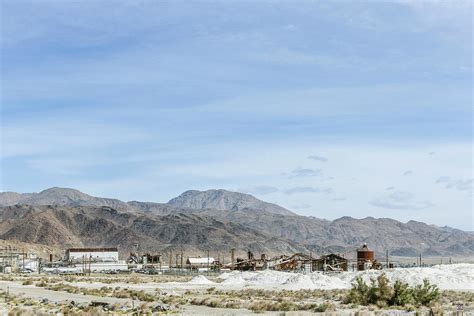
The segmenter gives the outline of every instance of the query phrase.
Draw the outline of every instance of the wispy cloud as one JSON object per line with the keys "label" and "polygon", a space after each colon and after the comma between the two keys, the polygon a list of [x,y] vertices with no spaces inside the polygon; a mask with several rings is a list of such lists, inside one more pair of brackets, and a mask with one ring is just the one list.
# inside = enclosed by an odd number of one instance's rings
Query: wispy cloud
{"label": "wispy cloud", "polygon": [[309,157],[308,155],[308,159],[315,160],[313,161],[327,162],[328,160],[328,158],[323,156],[314,155],[310,155]]}
{"label": "wispy cloud", "polygon": [[412,175],[413,173],[413,171],[412,170],[408,170],[404,172],[403,175],[404,176]]}
{"label": "wispy cloud", "polygon": [[320,175],[321,175],[321,169],[314,169],[304,168],[298,167],[290,172],[290,176],[295,177],[314,177]]}
{"label": "wispy cloud", "polygon": [[306,187],[292,187],[294,188],[290,188],[283,191],[286,194],[290,195],[294,194],[307,193],[321,193],[328,194],[333,192],[333,189],[331,188],[324,188]]}
{"label": "wispy cloud", "polygon": [[434,206],[434,204],[428,201],[422,201],[418,200],[414,194],[409,192],[403,191],[396,191],[387,196],[377,198],[368,203],[378,207],[390,209],[409,210],[416,210],[425,209]]}
{"label": "wispy cloud", "polygon": [[468,179],[455,179],[448,176],[440,176],[436,181],[437,184],[445,184],[445,188],[449,189],[453,189],[461,191],[471,191],[473,190],[473,186],[474,178]]}
{"label": "wispy cloud", "polygon": [[450,181],[451,181],[451,177],[447,176],[440,176],[436,181],[436,183],[446,183]]}

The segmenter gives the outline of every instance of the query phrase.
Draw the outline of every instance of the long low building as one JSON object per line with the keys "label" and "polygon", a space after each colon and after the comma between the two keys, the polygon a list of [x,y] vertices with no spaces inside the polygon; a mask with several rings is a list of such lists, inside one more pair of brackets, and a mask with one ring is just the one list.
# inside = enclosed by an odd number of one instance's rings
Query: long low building
{"label": "long low building", "polygon": [[215,259],[211,257],[200,257],[196,258],[188,258],[186,262],[187,267],[192,270],[201,271],[205,271],[209,269],[214,265],[215,261]]}
{"label": "long low building", "polygon": [[65,260],[71,262],[80,262],[84,261],[101,262],[118,262],[119,258],[118,249],[114,247],[112,248],[71,248],[66,250],[65,256]]}

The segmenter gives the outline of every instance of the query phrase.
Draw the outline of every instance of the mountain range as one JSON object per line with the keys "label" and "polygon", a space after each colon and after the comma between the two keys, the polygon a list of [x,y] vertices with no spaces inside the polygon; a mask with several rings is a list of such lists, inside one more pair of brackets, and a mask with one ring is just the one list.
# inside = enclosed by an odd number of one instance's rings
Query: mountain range
{"label": "mountain range", "polygon": [[314,217],[300,216],[278,205],[262,201],[250,195],[226,190],[187,191],[166,203],[127,201],[96,197],[71,189],[54,187],[37,193],[0,192],[0,239],[47,245],[61,249],[84,246],[116,246],[124,253],[137,250],[144,251],[158,251],[164,253],[182,251],[190,255],[200,255],[211,251],[212,255],[227,254],[234,247],[241,255],[249,249],[256,254],[264,253],[271,255],[299,252],[319,254],[329,252],[343,253],[350,257],[354,256],[356,248],[365,242],[382,257],[388,249],[392,255],[415,256],[421,253],[426,256],[470,256],[474,254],[474,234],[453,228],[436,226],[414,221],[403,223],[393,219],[368,217],[361,219],[344,217],[331,221]]}

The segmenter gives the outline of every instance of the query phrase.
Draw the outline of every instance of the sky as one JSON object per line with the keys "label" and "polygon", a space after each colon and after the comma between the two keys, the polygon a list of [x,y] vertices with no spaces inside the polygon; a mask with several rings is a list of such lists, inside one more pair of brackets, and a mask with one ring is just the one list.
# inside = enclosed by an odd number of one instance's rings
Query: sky
{"label": "sky", "polygon": [[299,214],[330,219],[341,217],[388,217],[403,221],[414,220],[473,231],[472,104],[472,5],[470,1],[228,1],[88,1],[1,0],[1,102],[0,191],[37,192],[53,186],[76,188],[91,195],[129,200],[165,202],[187,190],[224,189],[249,193],[263,200],[279,204]]}

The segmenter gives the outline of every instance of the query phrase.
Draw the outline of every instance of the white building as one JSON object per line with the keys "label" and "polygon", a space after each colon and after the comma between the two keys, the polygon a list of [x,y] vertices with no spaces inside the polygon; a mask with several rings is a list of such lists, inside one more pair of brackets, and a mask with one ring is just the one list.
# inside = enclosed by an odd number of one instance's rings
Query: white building
{"label": "white building", "polygon": [[187,265],[189,269],[193,270],[202,271],[207,271],[212,266],[215,261],[214,258],[210,257],[200,257],[196,258],[188,258],[186,262]]}
{"label": "white building", "polygon": [[119,262],[118,248],[71,248],[66,250],[65,256],[65,260],[71,262],[85,262],[83,261],[90,262],[88,261],[95,262]]}

